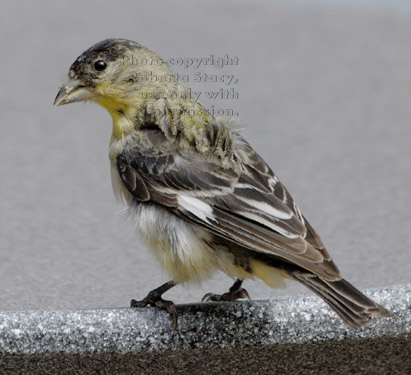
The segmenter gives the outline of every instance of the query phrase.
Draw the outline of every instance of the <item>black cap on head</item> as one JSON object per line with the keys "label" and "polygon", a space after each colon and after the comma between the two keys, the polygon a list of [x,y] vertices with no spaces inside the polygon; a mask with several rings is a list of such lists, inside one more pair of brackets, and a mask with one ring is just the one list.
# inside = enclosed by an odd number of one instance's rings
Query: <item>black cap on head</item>
{"label": "black cap on head", "polygon": [[71,75],[76,76],[80,76],[83,70],[84,65],[90,64],[98,58],[100,58],[108,62],[113,61],[126,54],[129,53],[130,49],[143,48],[139,43],[130,40],[122,39],[110,38],[97,43],[82,53],[74,62],[71,66],[70,71]]}

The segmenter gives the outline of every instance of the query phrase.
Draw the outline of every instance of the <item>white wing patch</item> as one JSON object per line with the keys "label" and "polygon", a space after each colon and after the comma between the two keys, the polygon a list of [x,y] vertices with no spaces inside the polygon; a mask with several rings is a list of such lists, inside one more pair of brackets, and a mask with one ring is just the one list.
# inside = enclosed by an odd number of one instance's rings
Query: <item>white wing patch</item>
{"label": "white wing patch", "polygon": [[271,205],[267,203],[262,202],[250,199],[240,198],[251,206],[261,211],[269,216],[279,219],[291,219],[293,215],[292,211],[288,209],[289,210],[283,210],[277,209]]}
{"label": "white wing patch", "polygon": [[213,211],[212,207],[208,204],[201,200],[192,196],[181,194],[177,196],[177,200],[179,207],[183,208],[202,220],[209,223],[209,219],[214,220]]}
{"label": "white wing patch", "polygon": [[240,213],[245,217],[264,225],[281,234],[291,239],[296,239],[302,236],[298,235],[300,234],[293,234],[280,227],[276,225],[272,222],[265,219],[261,216],[260,215],[249,212],[241,211]]}

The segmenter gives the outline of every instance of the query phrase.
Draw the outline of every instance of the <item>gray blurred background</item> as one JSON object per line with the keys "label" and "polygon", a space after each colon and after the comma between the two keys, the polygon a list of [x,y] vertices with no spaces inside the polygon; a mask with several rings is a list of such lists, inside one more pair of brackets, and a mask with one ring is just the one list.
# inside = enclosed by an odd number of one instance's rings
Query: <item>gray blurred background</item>
{"label": "gray blurred background", "polygon": [[[78,55],[93,44],[108,37],[122,37],[138,41],[165,57],[238,56],[240,65],[230,68],[197,70],[217,74],[235,74],[238,82],[234,87],[239,94],[238,100],[200,100],[208,106],[231,108],[239,113],[246,137],[271,166],[293,195],[303,212],[317,230],[346,278],[361,288],[410,283],[411,207],[411,7],[406,1],[335,1],[161,1],[17,2],[3,0],[0,5],[1,64],[0,69],[0,310],[96,308],[128,306],[130,298],[140,298],[167,279],[152,256],[140,243],[131,223],[125,223],[119,206],[112,195],[107,152],[112,118],[96,104],[75,104],[58,108],[51,106],[59,85],[64,82],[69,67]],[[205,292],[224,292],[233,283],[226,275],[216,274],[214,278],[200,286],[177,287],[165,296],[178,302],[198,302]],[[259,281],[249,281],[245,285],[253,298],[302,293],[307,291],[292,281],[286,290],[272,290]],[[221,83],[187,83],[196,90],[219,90]],[[185,68],[175,67],[174,71],[185,74]]]}

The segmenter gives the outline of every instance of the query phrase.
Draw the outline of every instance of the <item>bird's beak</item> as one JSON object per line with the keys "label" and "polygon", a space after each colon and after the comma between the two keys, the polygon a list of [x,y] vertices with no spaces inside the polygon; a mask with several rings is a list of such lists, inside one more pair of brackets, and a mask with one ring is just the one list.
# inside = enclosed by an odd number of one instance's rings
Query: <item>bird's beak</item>
{"label": "bird's beak", "polygon": [[81,80],[74,79],[68,78],[65,84],[61,86],[57,95],[54,101],[54,105],[58,104],[58,106],[75,102],[83,101],[91,99],[95,96],[87,87]]}

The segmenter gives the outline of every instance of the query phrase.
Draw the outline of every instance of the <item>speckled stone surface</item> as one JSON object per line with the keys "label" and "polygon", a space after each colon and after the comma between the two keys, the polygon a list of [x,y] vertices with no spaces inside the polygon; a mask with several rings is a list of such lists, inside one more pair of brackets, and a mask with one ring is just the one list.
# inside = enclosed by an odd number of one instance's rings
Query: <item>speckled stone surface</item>
{"label": "speckled stone surface", "polygon": [[116,373],[127,374],[137,370],[141,373],[167,373],[173,369],[181,373],[189,373],[195,369],[200,372],[215,373],[225,367],[224,373],[246,373],[253,368],[260,373],[271,373],[275,370],[298,372],[306,367],[306,373],[327,373],[333,366],[337,366],[340,373],[349,373],[356,362],[359,366],[355,373],[387,373],[388,367],[393,374],[406,374],[411,367],[411,285],[368,290],[366,294],[396,313],[396,318],[376,320],[362,330],[353,330],[346,327],[318,297],[311,296],[227,303],[210,303],[198,305],[178,305],[179,327],[173,332],[171,319],[167,314],[154,308],[138,309],[59,311],[33,311],[0,313],[0,373],[38,373],[71,373]]}

